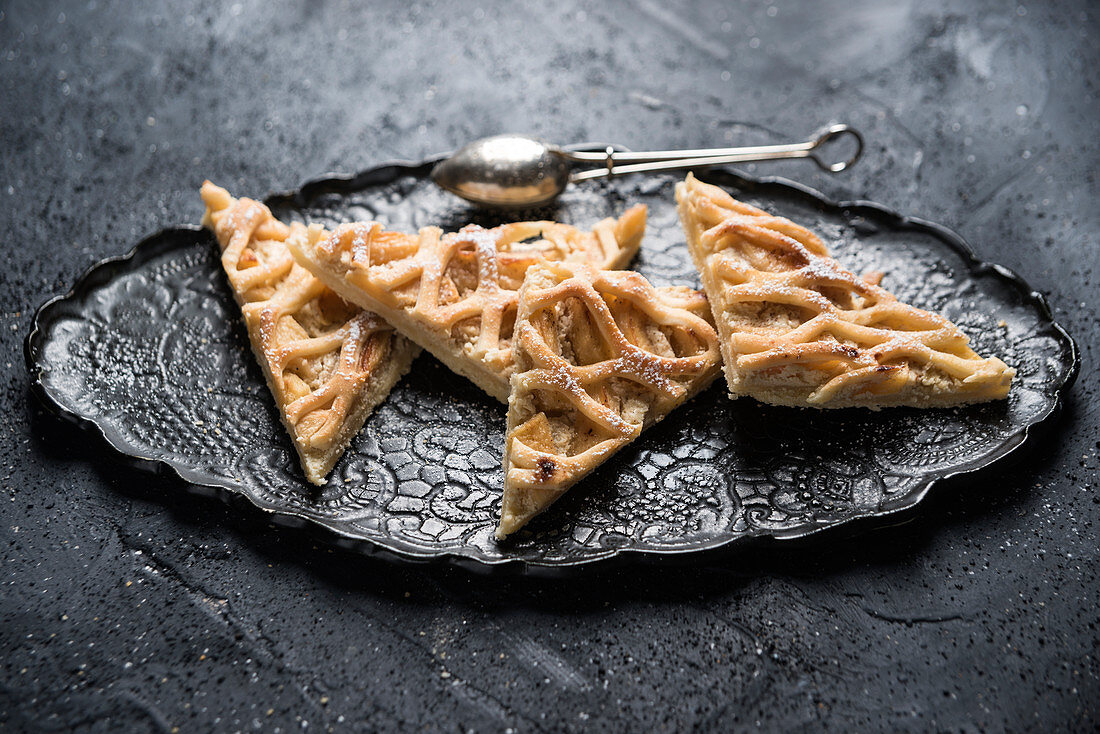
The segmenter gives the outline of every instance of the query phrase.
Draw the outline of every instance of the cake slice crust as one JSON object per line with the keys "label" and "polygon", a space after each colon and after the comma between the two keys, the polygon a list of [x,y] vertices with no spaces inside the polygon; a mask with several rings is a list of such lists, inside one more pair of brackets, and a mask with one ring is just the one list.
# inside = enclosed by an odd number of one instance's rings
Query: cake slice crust
{"label": "cake slice crust", "polygon": [[465,376],[494,398],[507,403],[513,365],[511,344],[515,324],[518,292],[528,268],[542,261],[588,262],[603,268],[623,268],[636,253],[645,229],[646,207],[634,206],[617,219],[604,219],[589,232],[561,223],[544,221],[518,222],[487,229],[472,224],[448,235],[436,227],[425,227],[416,235],[386,231],[379,223],[369,222],[342,225],[323,238],[314,240],[299,236],[290,238],[291,251],[298,262],[350,302],[380,314],[400,332],[424,348],[457,373]]}
{"label": "cake slice crust", "polygon": [[240,307],[253,351],[262,369],[284,425],[292,439],[308,481],[320,485],[370,414],[409,368],[419,349],[377,316],[343,300],[309,272],[294,262],[286,243],[292,237],[315,241],[327,235],[319,225],[283,224],[263,204],[249,199],[237,199],[207,180],[200,191],[206,208],[202,223],[214,232],[221,250],[221,264]]}
{"label": "cake slice crust", "polygon": [[840,266],[817,235],[795,223],[734,199],[719,187],[699,182],[691,173],[676,189],[679,214],[690,252],[710,301],[721,344],[730,397],[747,396],[776,405],[823,408],[908,406],[934,408],[1006,398],[1015,371],[998,358],[978,356],[959,327],[942,316],[904,303],[876,284],[877,277],[860,278]]}
{"label": "cake slice crust", "polygon": [[590,265],[558,262],[533,266],[520,290],[516,334],[513,346],[516,369],[512,376],[504,454],[505,484],[497,538],[514,533],[602,463],[713,381],[720,372],[721,358],[705,295],[685,287],[656,288],[637,272],[600,270]]}

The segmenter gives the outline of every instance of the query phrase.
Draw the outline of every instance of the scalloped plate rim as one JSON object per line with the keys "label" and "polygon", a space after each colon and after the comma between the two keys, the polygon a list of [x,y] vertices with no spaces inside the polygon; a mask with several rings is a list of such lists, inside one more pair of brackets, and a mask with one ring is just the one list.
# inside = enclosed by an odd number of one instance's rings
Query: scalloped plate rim
{"label": "scalloped plate rim", "polygon": [[[1028,443],[1034,430],[1058,415],[1080,369],[1080,352],[1075,340],[1055,318],[1046,297],[1011,268],[981,259],[963,236],[946,226],[918,217],[906,215],[878,202],[862,199],[837,201],[814,188],[780,176],[755,177],[726,167],[696,172],[703,179],[726,176],[747,187],[775,187],[790,190],[821,207],[843,215],[865,211],[893,221],[894,226],[926,231],[956,252],[973,276],[991,272],[1010,283],[1055,331],[1067,353],[1068,367],[1060,384],[1052,389],[1055,399],[1044,413],[1034,418],[991,454],[942,474],[930,476],[891,506],[831,521],[780,531],[756,530],[745,534],[717,537],[690,547],[636,549],[628,546],[604,549],[579,559],[539,560],[512,557],[488,558],[475,549],[432,551],[405,545],[398,539],[390,538],[385,542],[350,534],[337,523],[296,512],[284,506],[274,506],[234,483],[212,481],[209,476],[200,477],[189,466],[145,454],[121,439],[117,431],[65,408],[43,383],[39,356],[45,333],[44,325],[63,304],[78,299],[94,285],[96,277],[105,271],[177,247],[179,243],[160,249],[153,246],[172,234],[202,236],[207,230],[192,223],[168,227],[146,236],[124,254],[101,259],[84,270],[66,293],[50,298],[36,309],[24,345],[24,358],[34,395],[55,415],[102,438],[127,463],[139,469],[172,472],[192,494],[214,495],[231,506],[242,501],[265,513],[270,520],[284,527],[323,529],[322,538],[335,545],[368,555],[421,564],[445,563],[478,572],[506,570],[536,575],[606,566],[615,561],[655,562],[704,555],[758,541],[791,541],[849,525],[895,516],[918,506],[937,483],[966,474],[978,472],[999,463]],[[305,203],[308,189],[321,188],[359,190],[370,184],[364,181],[393,170],[391,181],[401,176],[417,176],[444,156],[434,156],[418,162],[405,160],[387,162],[351,174],[329,173],[307,179],[297,189],[272,192],[263,201],[282,199]]]}

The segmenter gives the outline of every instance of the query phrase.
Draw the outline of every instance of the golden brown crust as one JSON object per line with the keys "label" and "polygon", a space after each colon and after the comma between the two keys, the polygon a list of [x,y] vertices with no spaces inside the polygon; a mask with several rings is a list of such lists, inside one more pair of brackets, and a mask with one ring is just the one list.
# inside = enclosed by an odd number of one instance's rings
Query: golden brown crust
{"label": "golden brown crust", "polygon": [[996,358],[982,358],[969,347],[967,337],[948,319],[903,303],[877,285],[881,273],[858,278],[834,261],[817,235],[792,222],[736,200],[717,187],[701,183],[691,175],[676,188],[680,217],[692,256],[710,299],[722,344],[727,379],[731,396],[748,395],[772,404],[825,408],[862,406],[873,409],[895,405],[935,407],[999,399],[1006,397],[1015,371]]}
{"label": "golden brown crust", "polygon": [[636,253],[645,227],[645,206],[635,206],[618,219],[603,220],[589,233],[568,225],[546,221],[511,223],[488,230],[472,224],[455,233],[444,234],[438,227],[425,227],[416,235],[388,232],[374,222],[342,225],[327,237],[312,243],[300,237],[290,239],[291,250],[298,261],[345,298],[382,315],[393,326],[500,401],[508,401],[508,379],[513,369],[511,345],[518,291],[528,267],[543,260],[592,262],[602,267],[623,267]]}
{"label": "golden brown crust", "polygon": [[214,231],[222,251],[221,263],[241,309],[254,352],[274,396],[284,424],[293,439],[308,480],[320,484],[369,415],[409,367],[418,350],[378,316],[343,301],[315,277],[294,262],[286,243],[290,237],[317,239],[325,235],[321,226],[286,225],[274,218],[265,206],[249,199],[234,199],[223,189],[205,181],[201,193],[207,210],[202,223]]}
{"label": "golden brown crust", "polygon": [[603,462],[716,378],[721,364],[717,340],[704,294],[687,288],[655,288],[638,273],[600,270],[588,264],[546,263],[532,267],[520,292],[514,351],[516,370],[512,376],[504,461],[505,485],[498,539],[513,533]]}

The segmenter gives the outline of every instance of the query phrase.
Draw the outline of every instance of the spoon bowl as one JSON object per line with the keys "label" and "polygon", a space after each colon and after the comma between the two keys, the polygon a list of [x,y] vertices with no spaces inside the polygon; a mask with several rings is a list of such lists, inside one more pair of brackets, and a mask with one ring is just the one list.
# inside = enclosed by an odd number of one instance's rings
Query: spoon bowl
{"label": "spoon bowl", "polygon": [[469,201],[487,206],[502,207],[536,206],[550,202],[560,194],[569,182],[571,163],[558,148],[535,138],[519,135],[498,135],[470,143],[435,166],[431,173],[432,180],[441,187]]}

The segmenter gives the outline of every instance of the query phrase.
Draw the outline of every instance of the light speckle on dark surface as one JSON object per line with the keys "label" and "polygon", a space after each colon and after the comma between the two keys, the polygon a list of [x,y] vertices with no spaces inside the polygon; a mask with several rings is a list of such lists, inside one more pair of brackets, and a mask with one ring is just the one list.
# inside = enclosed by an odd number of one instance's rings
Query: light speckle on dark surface
{"label": "light speckle on dark surface", "polygon": [[[1086,3],[846,3],[675,6],[646,0],[634,6],[589,2],[486,5],[431,3],[110,3],[5,3],[0,12],[0,201],[10,265],[0,273],[0,371],[8,420],[1,433],[0,722],[13,730],[155,731],[252,730],[728,730],[732,728],[895,730],[1097,729],[1100,692],[1097,529],[1100,434],[1096,402],[1098,199],[1097,11]],[[885,530],[820,537],[801,545],[760,547],[697,568],[622,567],[564,581],[480,578],[448,568],[392,565],[328,548],[305,532],[271,528],[261,514],[186,495],[177,481],[124,468],[101,444],[51,418],[31,398],[20,352],[34,307],[66,289],[91,262],[123,252],[145,233],[200,217],[197,187],[206,176],[244,194],[287,188],[327,171],[354,171],[388,159],[417,159],[499,131],[528,132],[559,142],[609,140],[642,150],[798,139],[833,118],[857,125],[870,141],[863,162],[833,178],[797,161],[754,168],[802,180],[836,198],[870,198],[957,229],[985,259],[1011,266],[1049,296],[1056,315],[1083,347],[1083,370],[1061,419],[1014,464],[941,486],[904,524]]]}

